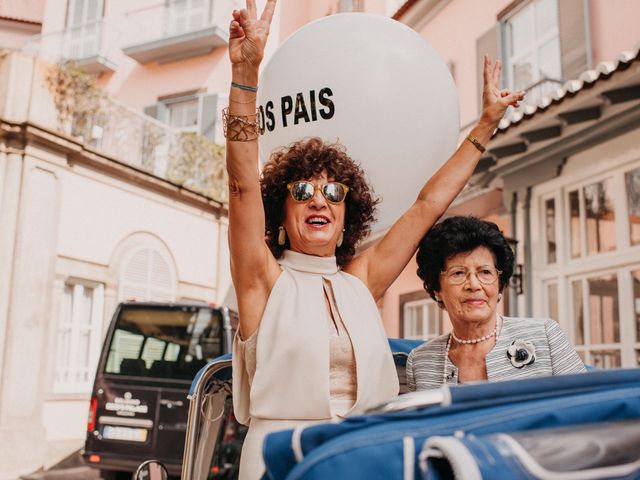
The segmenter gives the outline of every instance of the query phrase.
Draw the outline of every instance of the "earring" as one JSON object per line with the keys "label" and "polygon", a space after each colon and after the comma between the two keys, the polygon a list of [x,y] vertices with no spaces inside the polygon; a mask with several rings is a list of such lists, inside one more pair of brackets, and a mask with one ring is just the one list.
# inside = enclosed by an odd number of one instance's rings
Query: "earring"
{"label": "earring", "polygon": [[500,302],[502,298],[502,294],[500,293],[499,292],[497,299],[498,304]]}
{"label": "earring", "polygon": [[283,246],[285,245],[286,241],[286,233],[285,229],[281,226],[279,227],[278,240],[278,245]]}
{"label": "earring", "polygon": [[340,247],[342,245],[344,238],[344,232],[345,230],[343,229],[338,238],[337,245],[337,247]]}

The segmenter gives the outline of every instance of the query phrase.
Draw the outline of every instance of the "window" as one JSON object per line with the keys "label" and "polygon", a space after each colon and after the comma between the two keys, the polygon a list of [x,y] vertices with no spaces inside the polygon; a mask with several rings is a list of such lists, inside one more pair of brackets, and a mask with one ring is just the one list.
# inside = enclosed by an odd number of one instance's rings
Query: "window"
{"label": "window", "polygon": [[625,173],[625,178],[628,213],[630,244],[635,245],[640,244],[640,168],[635,169]]}
{"label": "window", "polygon": [[[635,330],[635,341],[640,349],[640,270],[636,270],[631,272],[633,287],[633,308],[632,310],[634,315],[635,325],[634,332]],[[640,366],[640,361],[638,363]]]}
{"label": "window", "polygon": [[140,301],[173,301],[175,297],[175,283],[173,271],[168,261],[156,250],[152,248],[141,248],[131,254],[123,270],[120,287],[120,299],[124,300],[133,299]]}
{"label": "window", "polygon": [[571,258],[578,258],[585,252],[589,255],[616,250],[616,234],[615,230],[616,224],[613,195],[613,178],[606,178],[604,180],[586,185],[580,189],[569,191],[569,195],[571,251]]}
{"label": "window", "polygon": [[613,186],[612,178],[606,180],[588,185],[583,188],[584,198],[585,222],[585,229],[587,244],[587,254],[590,255],[601,252],[611,251],[616,248],[615,233],[615,214],[613,208],[612,188]]}
{"label": "window", "polygon": [[581,236],[580,207],[579,192],[575,190],[569,193],[568,197],[569,208],[570,230],[571,252],[571,258],[577,258],[581,256],[582,247],[581,242]]}
{"label": "window", "polygon": [[209,13],[211,0],[168,0],[167,4],[166,31],[167,35],[176,35],[201,29],[206,27],[209,22]]}
{"label": "window", "polygon": [[364,11],[364,0],[339,0],[338,12],[360,12]]}
{"label": "window", "polygon": [[198,113],[199,105],[198,98],[194,98],[185,100],[166,103],[168,115],[168,122],[170,126],[186,131],[190,131],[197,132],[198,128]]}
{"label": "window", "polygon": [[508,84],[514,89],[528,89],[528,102],[532,102],[558,87],[561,83],[562,73],[558,21],[558,7],[557,0],[535,0],[527,3],[505,20],[503,27],[503,34],[505,42],[506,73]]}
{"label": "window", "polygon": [[545,201],[545,220],[546,242],[547,263],[551,264],[556,262],[556,229],[555,224],[556,220],[555,199],[551,198]]}
{"label": "window", "polygon": [[617,367],[621,366],[620,337],[620,319],[618,301],[618,283],[617,274],[611,274],[582,278],[571,281],[574,311],[575,340],[578,351],[582,353],[585,362],[597,367]]}
{"label": "window", "polygon": [[196,133],[215,143],[224,144],[220,111],[227,103],[226,95],[214,93],[204,93],[193,90],[188,92],[183,92],[159,98],[157,102],[144,108],[146,114],[174,128],[184,131]]}
{"label": "window", "polygon": [[559,321],[585,362],[597,367],[634,367],[640,365],[640,251],[640,159],[629,166],[626,162],[620,165],[609,163],[584,173],[584,178],[578,178],[575,172],[570,179],[559,178],[534,188],[536,199],[533,204],[541,231],[532,244],[540,253],[533,255],[533,281],[541,301],[533,306],[535,316],[548,316]]}
{"label": "window", "polygon": [[103,0],[70,0],[68,12],[64,57],[74,59],[81,59],[91,57],[97,55],[100,48],[101,38],[101,28],[100,21],[102,17],[103,7]]}
{"label": "window", "polygon": [[437,337],[443,333],[443,321],[444,313],[433,300],[419,300],[418,301],[408,302],[404,303],[403,322],[403,326],[404,338],[413,339],[429,339]]}
{"label": "window", "polygon": [[108,374],[144,377],[175,378],[190,381],[193,377],[205,364],[223,353],[223,319],[220,311],[205,306],[163,307],[152,308],[136,305],[127,305],[120,310],[113,335],[110,341],[108,358],[103,371]]}
{"label": "window", "polygon": [[558,320],[558,286],[556,282],[548,282],[546,285],[546,294],[547,316],[552,319]]}
{"label": "window", "polygon": [[102,325],[104,289],[102,285],[91,286],[79,283],[65,285],[60,304],[56,344],[56,354],[54,372],[54,391],[58,393],[81,393],[90,392],[102,341]]}

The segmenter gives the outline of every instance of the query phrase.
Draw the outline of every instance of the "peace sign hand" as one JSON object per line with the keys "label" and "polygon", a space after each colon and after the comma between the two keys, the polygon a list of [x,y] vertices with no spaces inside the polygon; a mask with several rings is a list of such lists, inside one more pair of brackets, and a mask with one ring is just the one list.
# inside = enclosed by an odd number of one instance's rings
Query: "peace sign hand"
{"label": "peace sign hand", "polygon": [[496,128],[509,106],[516,108],[519,106],[519,102],[524,99],[525,91],[517,91],[513,92],[507,89],[500,89],[500,75],[502,67],[501,62],[498,60],[492,65],[491,59],[486,54],[484,58],[483,73],[484,81],[482,99],[483,108],[481,116],[481,120]]}
{"label": "peace sign hand", "polygon": [[256,0],[246,0],[246,9],[234,10],[232,14],[233,18],[230,25],[229,54],[231,62],[234,66],[244,65],[250,67],[258,67],[264,55],[264,51],[269,32],[269,28],[275,11],[276,0],[268,0],[260,18],[257,18]]}

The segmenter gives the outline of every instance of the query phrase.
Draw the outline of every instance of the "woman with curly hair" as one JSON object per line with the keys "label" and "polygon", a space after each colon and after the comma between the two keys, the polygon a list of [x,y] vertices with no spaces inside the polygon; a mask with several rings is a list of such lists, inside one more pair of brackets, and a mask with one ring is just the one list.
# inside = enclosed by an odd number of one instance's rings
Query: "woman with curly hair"
{"label": "woman with curly hair", "polygon": [[429,341],[413,350],[409,355],[406,372],[409,391],[433,389],[448,383],[463,383],[488,380],[493,381],[547,375],[583,372],[585,368],[579,356],[570,344],[557,322],[551,319],[504,317],[497,314],[497,305],[514,271],[514,253],[495,223],[466,216],[455,216],[446,219],[432,228],[423,239],[417,252],[418,276],[423,280],[424,288],[447,314],[452,326],[451,332]]}
{"label": "woman with curly hair", "polygon": [[230,27],[229,52],[233,70],[228,110],[224,113],[229,181],[229,237],[232,277],[238,300],[240,327],[234,343],[233,368],[233,399],[237,420],[250,424],[241,459],[240,478],[258,478],[263,470],[261,451],[263,436],[274,430],[299,427],[340,417],[390,400],[398,394],[398,378],[376,303],[414,255],[421,238],[444,212],[472,174],[483,149],[509,105],[517,105],[524,93],[499,90],[500,65],[485,59],[482,118],[448,162],[425,184],[414,204],[379,241],[355,257],[355,248],[369,233],[376,204],[362,171],[340,146],[326,144],[316,138],[299,141],[275,153],[264,166],[261,179],[257,169],[259,129],[256,108],[258,72],[276,2],[269,0],[259,19],[254,0],[247,0],[245,9],[234,11]]}

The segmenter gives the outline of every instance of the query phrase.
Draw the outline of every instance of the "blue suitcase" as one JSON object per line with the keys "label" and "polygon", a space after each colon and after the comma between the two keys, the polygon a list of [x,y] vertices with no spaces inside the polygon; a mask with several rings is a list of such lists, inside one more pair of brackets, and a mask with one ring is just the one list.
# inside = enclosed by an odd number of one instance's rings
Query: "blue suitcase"
{"label": "blue suitcase", "polygon": [[619,369],[571,375],[447,387],[432,391],[408,394],[370,414],[351,418],[339,423],[318,425],[299,430],[276,432],[267,437],[264,448],[267,479],[396,479],[401,480],[454,478],[471,479],[530,478],[569,479],[640,478],[640,369]]}

